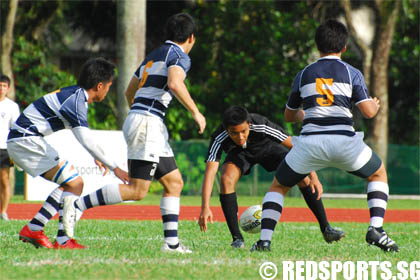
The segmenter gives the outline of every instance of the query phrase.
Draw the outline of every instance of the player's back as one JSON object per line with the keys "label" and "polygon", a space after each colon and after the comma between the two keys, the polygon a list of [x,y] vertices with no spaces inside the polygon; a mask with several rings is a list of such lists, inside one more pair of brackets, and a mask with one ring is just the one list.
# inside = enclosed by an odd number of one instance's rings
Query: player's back
{"label": "player's back", "polygon": [[9,139],[27,136],[45,136],[62,129],[80,126],[84,126],[87,127],[87,104],[88,96],[84,89],[83,89],[78,86],[69,86],[48,94],[38,99],[28,106],[21,114],[11,128],[11,132],[9,135]]}
{"label": "player's back", "polygon": [[[360,71],[334,56],[320,58],[317,62],[309,65],[299,73],[295,80],[292,92],[299,96],[305,111],[305,116],[302,129],[301,134],[305,135],[314,134],[335,134],[354,135],[353,123],[351,110],[353,102],[360,102],[368,98],[366,86]],[[293,101],[291,97],[288,103],[289,107],[293,108]]]}
{"label": "player's back", "polygon": [[173,96],[168,86],[168,69],[173,66],[181,67],[186,74],[189,71],[191,64],[189,56],[184,52],[180,46],[170,41],[166,41],[165,44],[151,52],[145,59],[134,74],[139,80],[139,85],[134,98],[134,102],[131,108],[131,111],[142,113],[151,113],[159,116],[163,118]]}

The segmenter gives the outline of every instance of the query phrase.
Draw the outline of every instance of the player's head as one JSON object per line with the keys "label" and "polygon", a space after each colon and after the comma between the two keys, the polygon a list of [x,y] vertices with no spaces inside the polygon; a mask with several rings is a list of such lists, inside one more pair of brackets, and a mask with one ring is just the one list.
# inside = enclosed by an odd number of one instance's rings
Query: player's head
{"label": "player's head", "polygon": [[165,38],[174,42],[179,43],[184,43],[188,40],[192,40],[194,45],[195,39],[195,34],[197,30],[197,26],[193,18],[189,14],[183,13],[179,13],[173,15],[167,20],[165,30]]}
{"label": "player's head", "polygon": [[246,145],[247,140],[249,135],[250,126],[249,121],[249,114],[245,107],[238,106],[231,106],[224,112],[223,119],[223,125],[227,132],[229,136],[236,145],[242,146]]}
{"label": "player's head", "polygon": [[348,36],[348,32],[346,27],[342,23],[338,21],[333,19],[329,19],[320,25],[317,29],[315,35],[315,41],[318,49],[322,54],[339,53],[345,49],[347,42]]}
{"label": "player's head", "polygon": [[93,101],[98,102],[102,101],[105,97],[108,92],[115,74],[115,65],[112,63],[102,58],[94,58],[88,60],[82,67],[78,81],[78,85],[88,91],[92,91],[96,93],[96,95],[93,99]]}
{"label": "player's head", "polygon": [[10,85],[10,81],[9,77],[3,74],[0,74],[0,100],[3,100],[6,96],[7,92],[9,91]]}

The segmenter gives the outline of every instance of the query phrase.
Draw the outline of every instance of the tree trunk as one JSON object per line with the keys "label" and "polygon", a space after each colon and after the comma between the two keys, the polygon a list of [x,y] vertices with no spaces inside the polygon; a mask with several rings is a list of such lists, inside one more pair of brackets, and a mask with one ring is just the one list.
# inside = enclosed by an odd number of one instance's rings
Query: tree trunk
{"label": "tree trunk", "polygon": [[127,103],[125,96],[125,90],[135,71],[145,56],[145,50],[146,46],[145,42],[146,34],[146,0],[137,1],[123,0],[125,1],[117,1],[117,50],[118,68],[117,93],[117,123],[119,128],[121,129],[129,109]]}
{"label": "tree trunk", "polygon": [[373,144],[375,150],[386,165],[387,160],[388,138],[388,65],[391,46],[401,0],[390,1],[376,0],[372,2],[376,25],[375,30],[374,43],[370,46],[362,41],[353,24],[351,13],[352,13],[350,0],[340,0],[341,4],[344,10],[346,20],[350,34],[361,51],[363,55],[363,72],[369,92],[373,96],[377,97],[380,101],[381,107],[376,117],[373,119],[372,132],[369,136],[368,141]]}
{"label": "tree trunk", "polygon": [[13,44],[13,31],[15,23],[16,16],[18,4],[18,0],[10,0],[9,5],[9,12],[6,19],[5,25],[4,32],[1,37],[1,57],[0,61],[1,65],[1,72],[9,77],[11,81],[11,87],[9,92],[8,97],[14,100],[15,98],[15,90],[11,59],[11,52]]}
{"label": "tree trunk", "polygon": [[389,114],[388,110],[389,106],[388,97],[388,72],[389,56],[398,15],[400,7],[400,0],[396,0],[394,1],[375,1],[377,12],[377,38],[375,46],[375,51],[372,64],[372,77],[371,81],[372,85],[371,90],[372,94],[380,100],[380,109],[377,115],[373,120],[373,130],[372,139],[375,144],[375,150],[385,164],[387,162],[388,140],[388,118]]}

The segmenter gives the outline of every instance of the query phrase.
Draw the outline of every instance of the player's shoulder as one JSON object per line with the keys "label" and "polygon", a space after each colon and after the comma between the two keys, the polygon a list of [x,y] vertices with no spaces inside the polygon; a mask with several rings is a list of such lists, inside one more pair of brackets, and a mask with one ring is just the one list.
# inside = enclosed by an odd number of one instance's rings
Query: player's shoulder
{"label": "player's shoulder", "polygon": [[268,118],[260,114],[256,113],[249,113],[250,123],[253,124],[257,124],[255,125],[262,124],[266,124],[268,119]]}
{"label": "player's shoulder", "polygon": [[224,128],[223,124],[220,124],[213,132],[211,135],[212,138],[218,138],[223,137],[223,135],[227,134],[226,130]]}

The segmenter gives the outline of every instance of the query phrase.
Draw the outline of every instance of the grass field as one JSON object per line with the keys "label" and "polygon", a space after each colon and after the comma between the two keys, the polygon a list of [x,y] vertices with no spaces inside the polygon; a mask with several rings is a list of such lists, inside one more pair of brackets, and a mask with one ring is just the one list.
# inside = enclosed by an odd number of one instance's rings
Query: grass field
{"label": "grass field", "polygon": [[[385,253],[375,247],[368,246],[364,240],[368,224],[352,223],[333,223],[347,232],[347,237],[339,243],[328,244],[323,241],[317,223],[279,223],[273,236],[272,251],[249,253],[249,247],[258,239],[258,235],[245,234],[246,250],[234,250],[230,248],[230,236],[225,223],[217,223],[210,225],[208,233],[201,233],[196,223],[191,221],[180,221],[179,234],[182,242],[194,251],[191,255],[184,255],[161,253],[159,249],[163,242],[161,221],[115,221],[81,220],[76,228],[77,240],[90,248],[83,250],[58,250],[36,249],[31,245],[18,241],[18,232],[27,221],[0,222],[0,279],[261,279],[258,271],[262,262],[269,261],[280,266],[284,260],[295,261],[299,260],[326,261],[390,261],[393,266],[391,270],[396,274],[395,267],[398,261],[412,262],[420,260],[420,223],[402,223],[386,224],[385,228],[393,239],[397,241],[401,251],[397,253]],[[391,209],[419,209],[417,201],[402,201],[389,204]],[[339,205],[355,208],[366,208],[366,201],[343,200]],[[46,226],[46,233],[53,241],[57,228],[57,221],[53,220]],[[254,204],[261,198],[246,198],[242,197],[239,204],[246,205]],[[182,205],[197,205],[199,198],[185,198]],[[286,199],[288,206],[303,206],[299,200]],[[333,200],[325,200],[326,207],[338,207]],[[155,201],[155,197],[150,197],[150,204]],[[281,279],[281,269],[276,279]],[[216,200],[212,205],[219,205]]]}

